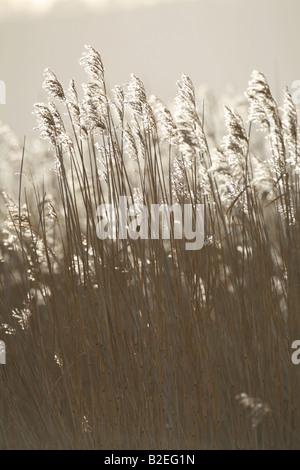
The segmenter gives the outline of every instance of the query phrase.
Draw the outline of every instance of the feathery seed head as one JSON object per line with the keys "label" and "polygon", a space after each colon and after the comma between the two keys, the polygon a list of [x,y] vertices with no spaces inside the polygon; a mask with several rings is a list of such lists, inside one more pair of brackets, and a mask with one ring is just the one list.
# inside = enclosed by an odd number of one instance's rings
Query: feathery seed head
{"label": "feathery seed head", "polygon": [[56,76],[52,71],[50,68],[46,68],[44,72],[44,77],[43,88],[54,98],[61,101],[65,101],[65,96],[63,88],[61,84],[58,80]]}
{"label": "feathery seed head", "polygon": [[182,74],[181,78],[178,82],[177,80],[178,94],[176,98],[178,106],[185,108],[187,110],[194,110],[195,108],[195,93],[193,84],[191,80],[186,74]]}
{"label": "feathery seed head", "polygon": [[119,86],[115,86],[112,91],[113,91],[115,97],[115,101],[111,103],[115,108],[119,119],[122,124],[124,117],[124,93],[123,89]]}
{"label": "feathery seed head", "polygon": [[157,129],[155,117],[152,108],[148,102],[145,102],[143,106],[143,122],[146,132],[148,132],[153,135],[151,136],[156,136],[157,134]]}
{"label": "feathery seed head", "polygon": [[161,129],[162,133],[162,139],[167,141],[171,144],[175,144],[177,140],[178,136],[177,128],[171,113],[155,95],[150,95],[149,101],[155,114],[157,117],[157,121]]}
{"label": "feathery seed head", "polygon": [[265,131],[269,129],[270,121],[276,119],[278,114],[278,110],[277,105],[271,93],[269,86],[265,77],[263,74],[255,70],[252,73],[248,88],[245,94],[250,103],[249,116],[249,120],[257,123],[261,125]]}
{"label": "feathery seed head", "polygon": [[79,102],[77,92],[75,85],[74,80],[71,80],[68,89],[68,98],[67,102],[69,111],[74,124],[76,127],[80,127],[80,115]]}
{"label": "feathery seed head", "polygon": [[206,139],[203,128],[196,109],[195,94],[193,84],[190,78],[184,73],[181,78],[177,83],[178,91],[176,98],[175,97],[176,110],[174,115],[176,124],[178,131],[178,146],[180,151],[188,158],[193,158],[197,150],[203,153],[208,153],[208,149]]}
{"label": "feathery seed head", "polygon": [[138,152],[134,136],[131,128],[129,124],[126,124],[126,128],[125,128],[123,137],[124,141],[124,147],[126,152],[130,158],[136,161],[138,160]]}
{"label": "feathery seed head", "polygon": [[86,52],[83,53],[81,58],[78,63],[83,66],[88,75],[94,80],[100,82],[103,86],[104,82],[104,68],[101,57],[97,50],[91,46],[85,45]]}
{"label": "feathery seed head", "polygon": [[71,139],[68,135],[65,128],[63,121],[59,112],[57,108],[53,102],[49,102],[48,106],[53,118],[55,126],[56,140],[56,144],[58,145],[62,145],[65,149],[71,148],[73,147],[73,143]]}
{"label": "feathery seed head", "polygon": [[132,101],[137,102],[142,104],[146,102],[147,101],[145,89],[142,80],[133,74],[131,74],[131,80],[128,87],[128,101]]}
{"label": "feathery seed head", "polygon": [[298,120],[297,111],[291,95],[287,87],[286,86],[284,92],[283,116],[282,121],[284,137],[289,151],[289,158],[286,159],[290,164],[297,167],[297,171],[299,171],[298,165],[298,161],[300,156],[300,135],[298,125]]}
{"label": "feathery seed head", "polygon": [[56,130],[55,121],[53,116],[49,108],[43,103],[37,103],[34,105],[34,109],[33,113],[38,123],[38,128],[41,133],[41,138],[47,140],[55,147],[56,143]]}
{"label": "feathery seed head", "polygon": [[86,84],[82,84],[84,92],[84,97],[83,101],[79,104],[80,114],[80,122],[82,130],[86,136],[91,132],[96,133],[102,132],[106,128],[104,120],[107,115],[107,98],[103,93],[101,87],[96,83],[90,83]]}
{"label": "feathery seed head", "polygon": [[277,104],[271,93],[269,86],[265,77],[261,72],[254,71],[247,90],[245,94],[250,103],[249,114],[249,121],[259,124],[262,130],[269,133],[273,159],[271,165],[273,170],[277,176],[284,174],[286,170],[285,167],[285,155],[284,141],[282,131],[282,125],[278,110]]}

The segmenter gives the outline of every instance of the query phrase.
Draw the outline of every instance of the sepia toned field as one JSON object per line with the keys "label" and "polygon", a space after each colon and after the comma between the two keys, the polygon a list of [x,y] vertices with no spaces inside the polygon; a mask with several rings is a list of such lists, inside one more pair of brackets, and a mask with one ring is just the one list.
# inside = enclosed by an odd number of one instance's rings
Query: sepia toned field
{"label": "sepia toned field", "polygon": [[[27,147],[26,140],[20,143],[4,125],[1,129],[0,144],[6,148],[8,166],[1,162],[7,173],[17,173],[18,185],[13,195],[4,190],[1,195],[0,338],[6,345],[6,364],[0,365],[0,449],[299,449],[300,378],[297,367],[291,360],[293,342],[300,335],[300,267],[299,196],[300,148],[296,106],[288,89],[284,89],[279,107],[263,74],[254,70],[239,111],[230,106],[224,108],[221,123],[212,102],[196,94],[193,84],[186,74],[178,80],[174,105],[168,108],[155,96],[148,97],[142,81],[133,74],[128,85],[107,90],[103,63],[98,51],[87,45],[80,61],[90,80],[81,87],[72,81],[64,88],[52,70],[46,68],[43,87],[48,96],[46,102],[34,105],[34,112],[41,135],[48,146]],[[115,239],[100,240],[97,236],[97,207],[102,203],[116,204],[121,195],[136,205],[167,204],[205,204],[204,246],[198,251],[187,251],[183,240],[175,239],[172,227],[170,239],[119,239],[117,223]]]}

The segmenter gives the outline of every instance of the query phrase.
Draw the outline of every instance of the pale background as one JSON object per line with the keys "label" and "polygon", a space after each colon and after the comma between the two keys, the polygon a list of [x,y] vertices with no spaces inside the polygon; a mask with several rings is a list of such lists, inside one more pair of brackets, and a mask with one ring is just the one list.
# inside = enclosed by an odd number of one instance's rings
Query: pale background
{"label": "pale background", "polygon": [[87,78],[78,63],[84,44],[91,44],[101,53],[105,67],[109,87],[127,82],[132,72],[143,79],[148,93],[154,93],[167,103],[175,97],[176,83],[182,72],[189,74],[196,86],[207,82],[218,97],[231,84],[238,93],[245,91],[252,70],[257,69],[266,75],[276,97],[280,97],[280,90],[286,85],[290,86],[294,80],[300,79],[299,59],[300,55],[300,0],[77,0],[0,0],[0,80],[5,80],[7,89],[6,104],[0,106],[0,120],[13,128],[20,137],[38,135],[32,131],[35,124],[31,114],[33,103],[45,100],[45,94],[41,88],[43,69],[49,66],[66,86],[71,78],[81,82]]}

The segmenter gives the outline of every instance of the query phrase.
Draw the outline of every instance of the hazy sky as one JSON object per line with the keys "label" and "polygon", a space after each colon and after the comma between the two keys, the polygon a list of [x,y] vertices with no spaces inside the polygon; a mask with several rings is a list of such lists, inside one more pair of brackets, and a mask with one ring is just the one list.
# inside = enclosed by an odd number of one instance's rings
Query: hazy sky
{"label": "hazy sky", "polygon": [[109,87],[127,82],[132,72],[142,78],[149,93],[154,93],[167,102],[173,98],[176,91],[176,82],[183,72],[188,74],[197,86],[207,82],[218,95],[226,89],[227,85],[233,85],[239,93],[245,91],[252,70],[257,69],[266,75],[276,95],[285,86],[300,78],[299,56],[300,32],[299,24],[300,12],[300,0],[143,0],[90,0],[83,3],[75,0],[60,0],[54,10],[47,10],[45,0],[0,0],[0,80],[6,81],[6,105],[0,105],[0,119],[10,125],[20,136],[33,134],[32,129],[35,124],[31,114],[33,103],[47,99],[41,87],[44,67],[51,67],[65,86],[72,77],[79,83],[87,79],[78,62],[85,44],[91,44],[101,52]]}
{"label": "hazy sky", "polygon": [[[138,8],[143,7],[147,7],[159,4],[166,3],[196,1],[198,0],[76,0],[52,0],[1,0],[0,9],[2,15],[7,17],[21,12],[31,15],[36,15],[48,13],[55,6],[59,5],[61,12],[68,7],[68,11],[72,10],[74,3],[81,3],[85,6],[95,11],[107,11]],[[58,16],[60,13],[58,10],[57,12]]]}

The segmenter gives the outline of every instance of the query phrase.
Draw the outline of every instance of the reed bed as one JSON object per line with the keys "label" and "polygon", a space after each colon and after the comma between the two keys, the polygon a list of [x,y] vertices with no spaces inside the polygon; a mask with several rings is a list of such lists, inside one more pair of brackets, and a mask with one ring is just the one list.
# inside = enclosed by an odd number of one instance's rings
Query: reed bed
{"label": "reed bed", "polygon": [[[33,185],[30,193],[24,190],[24,151],[20,164],[19,194],[15,201],[5,192],[2,196],[7,212],[1,239],[0,294],[0,339],[6,343],[7,365],[0,365],[0,448],[6,449],[297,449],[300,445],[300,374],[291,360],[291,343],[300,336],[299,162],[300,154],[297,112],[288,88],[284,90],[282,107],[278,108],[263,74],[254,71],[247,90],[248,118],[244,123],[236,109],[224,107],[225,135],[216,148],[212,147],[206,132],[205,101],[199,108],[192,81],[184,74],[180,79],[172,113],[158,98],[148,97],[140,79],[132,74],[130,84],[107,91],[101,56],[88,45],[79,63],[85,68],[90,80],[78,90],[73,80],[66,89],[51,70],[45,70],[44,88],[50,101],[34,105],[34,109],[41,135],[50,145],[56,177],[50,184]],[[184,241],[171,236],[170,240],[136,239],[98,239],[96,208],[102,203],[116,203],[124,195],[136,204],[205,204],[205,237],[203,247],[197,251],[186,251]],[[256,135],[263,145],[251,147]]]}

